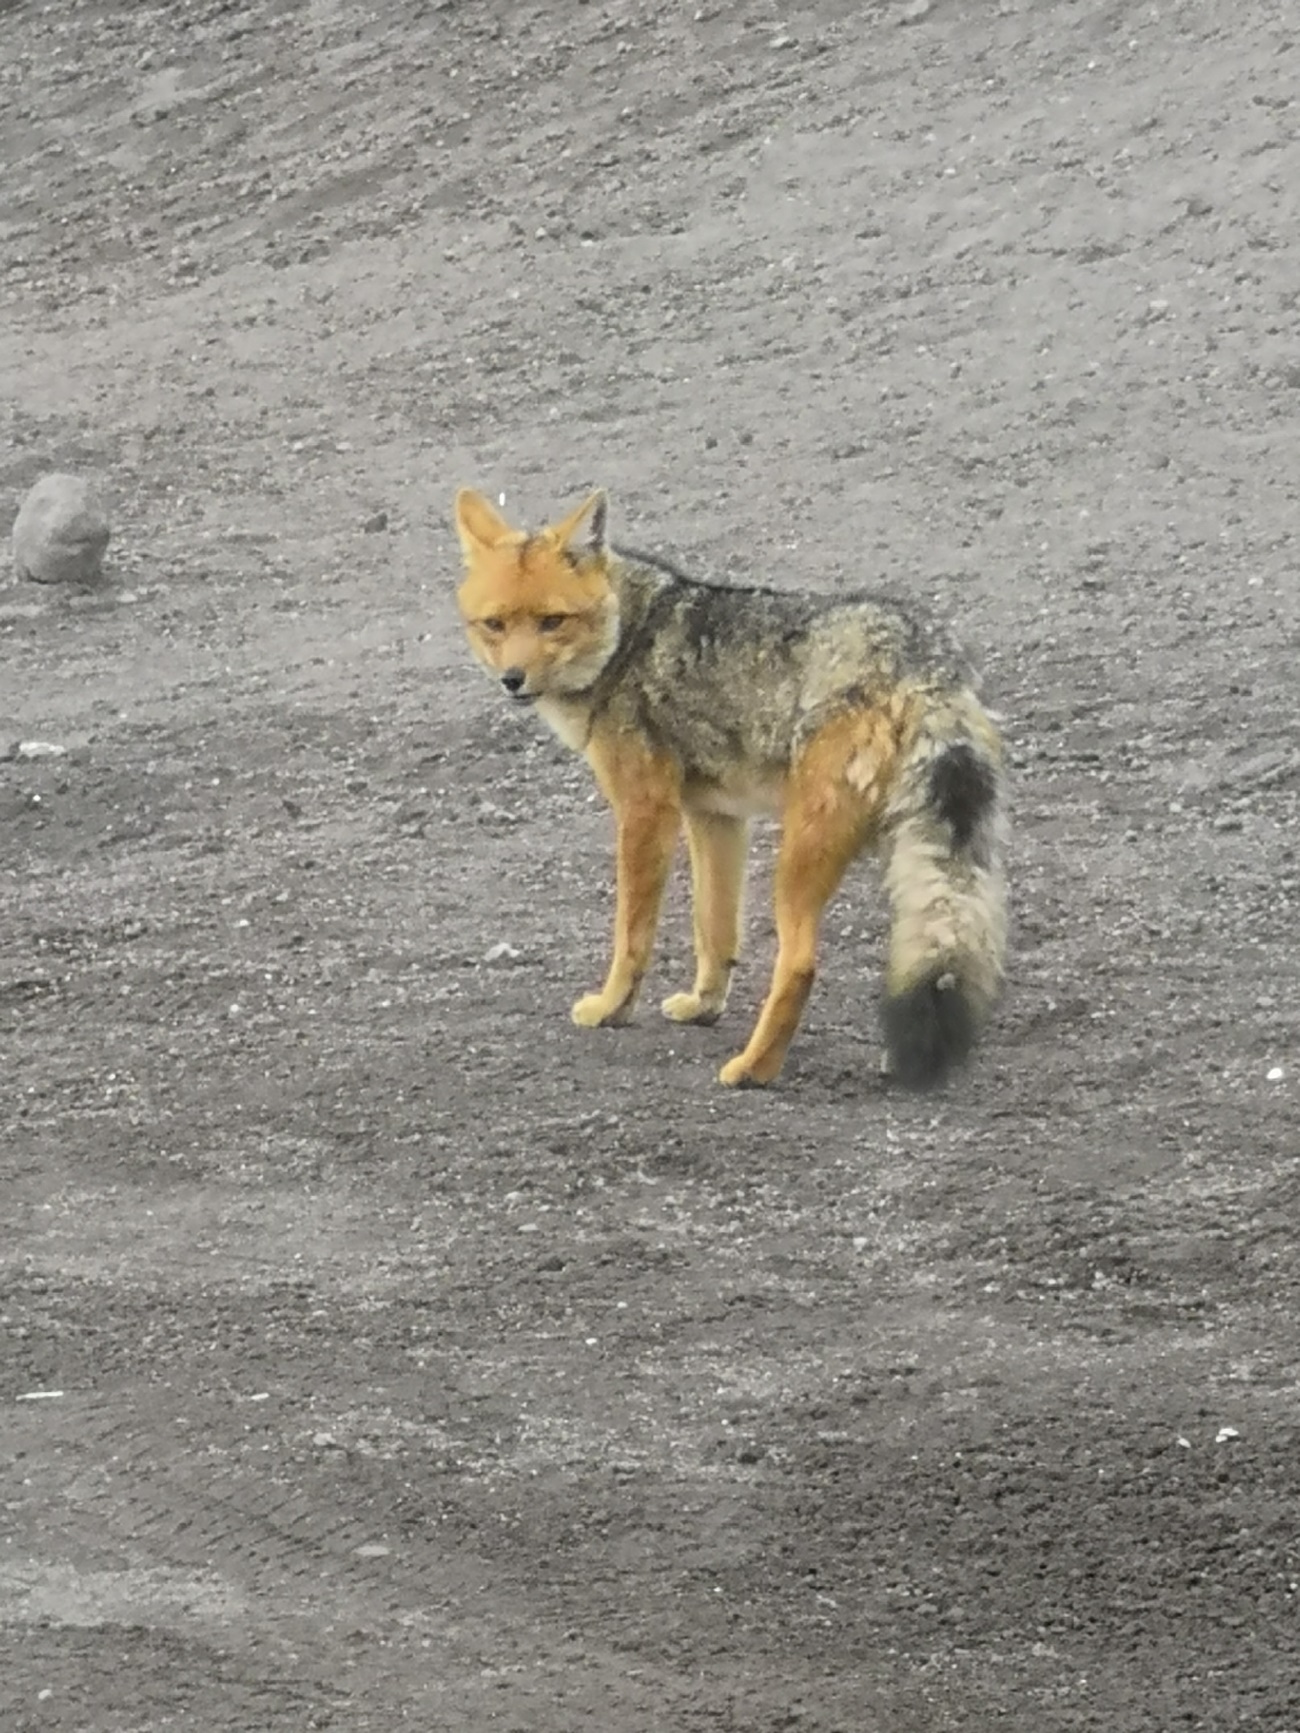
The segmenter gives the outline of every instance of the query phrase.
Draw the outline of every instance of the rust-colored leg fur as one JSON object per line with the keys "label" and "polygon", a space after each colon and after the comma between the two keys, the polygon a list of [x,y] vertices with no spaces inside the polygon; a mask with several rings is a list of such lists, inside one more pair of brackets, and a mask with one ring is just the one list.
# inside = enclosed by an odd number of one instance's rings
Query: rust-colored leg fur
{"label": "rust-colored leg fur", "polygon": [[623,1023],[630,1017],[654,942],[662,894],[681,825],[679,776],[671,762],[657,757],[635,738],[612,733],[594,736],[585,754],[614,812],[617,830],[617,885],[614,945],[608,976],[600,992],[581,997],[572,1008],[572,1020],[585,1028]]}
{"label": "rust-colored leg fur", "polygon": [[891,718],[875,711],[838,719],[816,736],[793,770],[787,788],[782,837],[774,879],[778,953],[769,993],[747,1047],[720,1069],[720,1082],[729,1085],[764,1085],[777,1078],[815,979],[818,934],[824,910],[854,858],[873,838],[897,752],[897,736]]}
{"label": "rust-colored leg fur", "polygon": [[662,1003],[663,1014],[671,1020],[684,1023],[712,1024],[725,1008],[732,971],[739,951],[744,880],[749,828],[745,820],[707,811],[686,811],[686,830],[693,880],[693,919],[697,974],[692,991],[672,995]]}

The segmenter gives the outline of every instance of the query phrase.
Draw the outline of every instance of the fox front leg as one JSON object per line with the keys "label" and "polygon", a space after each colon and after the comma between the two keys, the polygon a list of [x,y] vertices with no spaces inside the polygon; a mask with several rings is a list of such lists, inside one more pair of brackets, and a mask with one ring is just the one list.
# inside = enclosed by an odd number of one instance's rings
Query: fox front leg
{"label": "fox front leg", "polygon": [[739,952],[743,893],[749,826],[744,819],[706,811],[686,812],[686,828],[693,882],[693,920],[697,973],[692,991],[673,994],[662,1003],[663,1016],[678,1023],[712,1024],[721,1016],[727,1001],[731,976]]}
{"label": "fox front leg", "polygon": [[613,952],[607,978],[600,991],[577,1000],[571,1012],[574,1023],[587,1028],[622,1024],[629,1020],[653,948],[662,896],[681,824],[679,785],[674,766],[653,756],[640,742],[615,735],[611,738],[594,737],[586,755],[613,809],[617,828],[617,882]]}

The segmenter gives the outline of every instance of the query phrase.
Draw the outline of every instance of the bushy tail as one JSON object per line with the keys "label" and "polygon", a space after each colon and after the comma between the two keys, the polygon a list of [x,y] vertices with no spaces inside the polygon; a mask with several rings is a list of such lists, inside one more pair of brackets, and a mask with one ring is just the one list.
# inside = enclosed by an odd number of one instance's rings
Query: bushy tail
{"label": "bushy tail", "polygon": [[883,1012],[887,1068],[907,1088],[926,1089],[938,1086],[967,1059],[1001,986],[1006,950],[1005,898],[1001,856],[1004,796],[1000,742],[992,724],[973,698],[925,720],[909,749],[891,799],[885,877],[893,915]]}

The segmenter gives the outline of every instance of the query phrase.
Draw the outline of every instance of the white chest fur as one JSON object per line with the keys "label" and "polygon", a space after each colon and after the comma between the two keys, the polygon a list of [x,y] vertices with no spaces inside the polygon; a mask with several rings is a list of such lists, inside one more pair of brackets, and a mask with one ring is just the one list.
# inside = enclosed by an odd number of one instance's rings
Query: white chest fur
{"label": "white chest fur", "polygon": [[582,703],[557,697],[541,697],[536,704],[536,711],[552,729],[563,744],[575,752],[584,750],[588,742],[590,730],[590,718],[588,707]]}

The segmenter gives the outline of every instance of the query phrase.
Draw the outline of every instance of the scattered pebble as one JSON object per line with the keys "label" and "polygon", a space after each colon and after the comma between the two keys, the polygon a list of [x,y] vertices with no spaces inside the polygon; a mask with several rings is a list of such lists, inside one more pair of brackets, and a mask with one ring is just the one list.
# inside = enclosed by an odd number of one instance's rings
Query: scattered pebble
{"label": "scattered pebble", "polygon": [[483,960],[488,964],[492,964],[502,961],[513,961],[518,959],[521,954],[517,949],[504,941],[500,941],[491,946],[484,954]]}
{"label": "scattered pebble", "polygon": [[1268,1081],[1273,1082],[1283,1081],[1284,1073],[1283,1067],[1275,1065],[1269,1069],[1266,1075]]}
{"label": "scattered pebble", "polygon": [[110,526],[96,488],[84,478],[56,471],[35,482],[21,505],[11,533],[16,575],[39,582],[91,586],[100,581],[104,556],[110,537]]}
{"label": "scattered pebble", "polygon": [[1217,1445],[1240,1437],[1237,1429],[1227,1425],[1219,1427],[1215,1440]]}

